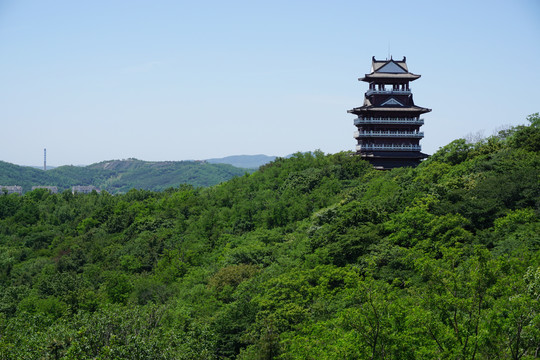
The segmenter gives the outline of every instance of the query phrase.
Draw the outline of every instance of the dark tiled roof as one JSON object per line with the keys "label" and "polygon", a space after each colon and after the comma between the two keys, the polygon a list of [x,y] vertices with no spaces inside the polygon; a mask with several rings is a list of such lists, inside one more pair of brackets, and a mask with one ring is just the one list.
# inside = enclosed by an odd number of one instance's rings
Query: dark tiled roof
{"label": "dark tiled roof", "polygon": [[399,79],[411,81],[418,79],[421,76],[409,72],[406,62],[406,56],[400,61],[391,59],[381,60],[376,60],[374,56],[372,59],[372,66],[370,74],[365,74],[364,78],[359,78],[360,81],[365,81],[369,82],[378,79]]}
{"label": "dark tiled roof", "polygon": [[365,73],[365,77],[357,79],[360,81],[365,81],[369,82],[376,79],[401,79],[406,80],[413,81],[421,77],[421,75],[418,75],[410,73],[380,73],[374,72],[376,73],[366,74]]}
{"label": "dark tiled roof", "polygon": [[363,105],[365,106],[354,108],[348,111],[349,113],[366,112],[405,112],[426,113],[431,111],[431,109],[421,107],[417,106],[403,107],[381,107],[369,106]]}
{"label": "dark tiled roof", "polygon": [[385,60],[376,60],[374,56],[372,58],[372,71],[376,71],[383,67],[385,65],[391,62],[392,62],[403,68],[404,71],[408,72],[408,68],[406,62],[406,57],[404,57],[402,61],[394,60],[393,60],[392,56],[390,60],[387,59]]}

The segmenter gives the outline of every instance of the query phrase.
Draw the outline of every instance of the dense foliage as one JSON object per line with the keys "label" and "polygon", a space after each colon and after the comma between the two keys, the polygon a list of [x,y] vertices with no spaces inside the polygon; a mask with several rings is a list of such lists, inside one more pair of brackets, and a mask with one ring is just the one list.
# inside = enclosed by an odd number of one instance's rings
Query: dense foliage
{"label": "dense foliage", "polygon": [[501,359],[531,359],[540,357],[540,155],[539,151],[540,117],[530,116],[531,125],[516,127],[476,143],[454,140],[416,168],[403,168],[385,172],[375,171],[361,159],[345,153],[328,155],[318,152],[279,159],[256,172],[207,189],[183,186],[160,193],[134,189],[123,195],[96,194],[74,195],[67,191],[56,196],[40,189],[21,196],[0,196],[0,359]]}
{"label": "dense foliage", "polygon": [[182,184],[187,184],[195,186],[212,186],[235,177],[244,175],[247,170],[238,168],[225,164],[211,164],[206,162],[191,161],[150,162],[134,159],[107,161],[87,166],[63,166],[45,171],[34,168],[20,166],[0,161],[0,186],[17,185],[22,186],[24,192],[30,191],[33,186],[56,186],[61,190],[68,189],[76,185],[91,185],[111,193],[124,193],[132,189],[139,189],[157,191],[162,191],[170,187],[177,187]]}

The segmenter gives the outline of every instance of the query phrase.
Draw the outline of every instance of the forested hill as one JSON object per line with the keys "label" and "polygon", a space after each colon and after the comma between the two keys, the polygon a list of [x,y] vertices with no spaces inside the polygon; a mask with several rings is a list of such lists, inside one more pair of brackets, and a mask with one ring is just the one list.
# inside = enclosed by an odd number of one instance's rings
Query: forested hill
{"label": "forested hill", "polygon": [[344,153],[328,155],[319,152],[300,154],[265,165],[260,170],[209,188],[180,187],[163,192],[132,190],[123,195],[62,193],[54,196],[41,189],[19,196],[0,196],[0,359],[493,359],[532,359],[540,357],[540,117],[530,116],[530,126],[519,126],[473,144],[460,139],[448,144],[416,168],[376,171],[360,158]]}
{"label": "forested hill", "polygon": [[78,166],[62,166],[46,171],[34,168],[19,166],[0,161],[0,185],[19,185],[23,187],[23,191],[30,191],[33,186],[57,186],[62,191],[76,185],[91,185],[111,193],[127,192],[131,189],[138,189],[159,191],[172,187],[177,187],[182,184],[187,184],[195,186],[212,186],[235,177],[244,175],[246,170],[223,164],[210,164],[203,161],[182,161],[150,162],[135,159],[106,161],[84,167]]}

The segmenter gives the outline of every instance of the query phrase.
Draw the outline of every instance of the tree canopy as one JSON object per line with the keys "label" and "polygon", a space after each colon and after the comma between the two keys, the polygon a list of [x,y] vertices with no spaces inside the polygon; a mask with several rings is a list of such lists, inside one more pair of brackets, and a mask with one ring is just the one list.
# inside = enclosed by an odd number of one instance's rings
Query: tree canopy
{"label": "tree canopy", "polygon": [[256,171],[207,188],[183,185],[163,191],[131,190],[122,195],[51,193],[40,188],[23,195],[0,195],[0,358],[91,359],[534,359],[540,357],[540,186],[539,119],[537,113],[529,117],[530,124],[513,128],[474,143],[459,139],[445,146],[417,167],[378,171],[351,154],[298,153],[287,159],[280,158]]}

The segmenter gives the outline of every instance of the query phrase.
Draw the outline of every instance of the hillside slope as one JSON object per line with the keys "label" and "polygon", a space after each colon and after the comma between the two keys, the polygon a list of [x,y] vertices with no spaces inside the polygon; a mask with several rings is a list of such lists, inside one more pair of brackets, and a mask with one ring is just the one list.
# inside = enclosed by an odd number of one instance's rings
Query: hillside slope
{"label": "hillside slope", "polygon": [[57,186],[60,191],[67,189],[75,185],[93,185],[100,189],[113,193],[126,192],[133,188],[146,190],[159,191],[172,187],[177,187],[182,184],[187,184],[195,186],[211,186],[244,174],[246,170],[223,164],[209,164],[204,162],[188,161],[150,162],[134,159],[106,161],[84,167],[74,166],[61,166],[47,171],[0,162],[0,185],[18,185],[23,186],[23,191],[29,191],[34,186],[42,185],[49,186]]}
{"label": "hillside slope", "polygon": [[68,192],[54,196],[39,190],[21,196],[0,196],[0,358],[139,359],[535,359],[540,353],[540,116],[529,116],[530,126],[520,126],[472,145],[461,139],[448,144],[415,169],[405,168],[382,172],[374,170],[364,161],[347,153],[328,155],[319,152],[299,154],[261,167],[258,171],[208,188],[181,187],[164,193],[136,190],[115,197],[108,194],[73,195]]}

